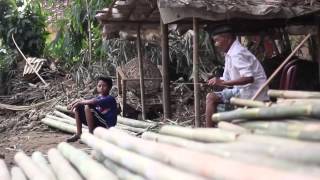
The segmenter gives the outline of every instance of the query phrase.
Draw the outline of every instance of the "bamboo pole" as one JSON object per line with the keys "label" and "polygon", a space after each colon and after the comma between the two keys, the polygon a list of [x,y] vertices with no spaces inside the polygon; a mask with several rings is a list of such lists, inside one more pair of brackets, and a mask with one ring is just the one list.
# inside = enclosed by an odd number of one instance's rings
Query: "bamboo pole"
{"label": "bamboo pole", "polygon": [[250,130],[235,124],[223,121],[218,123],[218,128],[222,130],[229,131],[239,134],[246,133],[251,133],[251,131]]}
{"label": "bamboo pole", "polygon": [[72,146],[64,142],[63,142],[58,145],[58,149],[63,155],[65,157],[73,164],[86,179],[91,180],[98,180],[107,179],[114,180],[118,179],[113,173],[105,168],[100,164],[92,159],[84,152],[75,148]]}
{"label": "bamboo pole", "polygon": [[[11,168],[11,180],[27,180],[27,178],[23,171],[22,170],[22,169],[16,166],[15,166]],[[1,178],[0,178],[2,180],[6,180]]]}
{"label": "bamboo pole", "polygon": [[54,111],[53,114],[59,117],[71,120],[71,121],[75,121],[75,118],[69,116],[63,113],[58,111]]}
{"label": "bamboo pole", "polygon": [[180,137],[205,142],[227,142],[234,141],[236,138],[237,134],[232,132],[219,129],[205,128],[193,128],[195,129],[182,127],[176,126],[172,126],[166,125],[162,127],[161,128],[159,132],[159,133],[164,134]]}
{"label": "bamboo pole", "polygon": [[276,104],[271,104],[274,106],[281,106],[288,105],[286,106],[295,105],[301,105],[316,104],[320,104],[320,99],[282,99],[278,98]]}
{"label": "bamboo pole", "polygon": [[31,158],[27,156],[24,152],[19,152],[15,154],[14,159],[15,161],[19,166],[25,173],[27,177],[31,180],[50,180],[50,179],[39,167],[35,162],[33,162]]}
{"label": "bamboo pole", "polygon": [[258,89],[256,93],[251,99],[251,100],[255,100],[260,94],[263,90],[263,89],[267,87],[267,86],[281,70],[289,61],[292,57],[302,46],[311,36],[311,34],[308,34],[301,42],[290,54],[286,59],[286,60],[281,63],[281,64],[272,74],[262,86]]}
{"label": "bamboo pole", "polygon": [[198,19],[194,17],[193,18],[193,29],[194,33],[193,38],[193,73],[194,91],[194,97],[195,119],[195,127],[200,127],[200,95],[199,76],[199,28]]}
{"label": "bamboo pole", "polygon": [[[61,122],[72,125],[76,126],[76,121],[74,120],[71,121],[71,120],[55,116],[51,115],[46,115],[46,117],[44,118],[49,119]],[[89,127],[87,126],[83,124],[82,123],[82,127],[87,129]]]}
{"label": "bamboo pole", "polygon": [[232,97],[230,100],[230,103],[236,105],[242,106],[253,107],[265,107],[266,105],[267,104],[261,101],[258,101],[254,100],[244,99]]}
{"label": "bamboo pole", "polygon": [[233,111],[218,113],[212,115],[212,119],[214,122],[225,121],[231,121],[237,119],[262,119],[283,118],[297,117],[301,116],[314,117],[319,118],[320,116],[320,105],[314,104],[312,105],[308,105],[286,106],[281,106],[281,109],[277,106],[260,108],[242,109],[238,109]]}
{"label": "bamboo pole", "polygon": [[[142,134],[142,138],[145,139],[155,141],[161,143],[165,143],[170,144],[192,150],[210,154],[221,157],[228,160],[238,161],[244,164],[248,164],[258,166],[265,166],[291,172],[306,172],[311,173],[315,175],[319,175],[319,170],[315,164],[302,164],[305,162],[297,162],[287,161],[282,158],[272,158],[268,155],[269,154],[251,151],[255,149],[252,143],[251,144],[245,143],[239,144],[238,142],[234,143],[212,144],[207,144],[189,140],[181,138],[164,135],[159,134],[150,132],[146,132]],[[242,146],[250,150],[249,151],[241,150]],[[270,148],[267,146],[262,146],[266,150]],[[285,148],[283,145],[281,148]]]}
{"label": "bamboo pole", "polygon": [[170,80],[168,71],[169,63],[169,52],[168,29],[168,25],[164,24],[162,20],[160,20],[161,34],[161,38],[162,58],[162,75],[163,95],[163,105],[164,117],[164,121],[171,118],[170,105],[170,99],[169,101],[170,93],[170,89],[169,82]]}
{"label": "bamboo pole", "polygon": [[[72,133],[76,133],[77,131],[76,126],[61,122],[51,119],[45,118],[41,120],[41,122],[51,127],[53,127],[65,132]],[[82,128],[83,133],[84,132],[86,132],[89,130],[85,128]]]}
{"label": "bamboo pole", "polygon": [[126,118],[121,116],[117,116],[117,122],[122,124],[134,127],[141,128],[149,128],[153,126],[155,126],[159,123],[153,122],[148,122],[139,120],[129,119],[131,118]]}
{"label": "bamboo pole", "polygon": [[6,164],[4,160],[0,159],[0,179],[3,180],[9,180],[11,179],[9,171]]}
{"label": "bamboo pole", "polygon": [[246,122],[240,123],[241,126],[254,130],[254,133],[258,134],[262,134],[278,136],[289,138],[305,140],[314,141],[319,141],[320,139],[320,123],[295,122],[291,122],[263,121],[256,121],[252,122]]}
{"label": "bamboo pole", "polygon": [[118,123],[116,126],[116,128],[123,130],[125,130],[137,133],[142,133],[146,131],[146,129],[131,127],[132,126],[123,125]]}
{"label": "bamboo pole", "polygon": [[97,160],[101,163],[108,169],[109,169],[114,173],[116,174],[119,179],[124,180],[144,180],[145,178],[139,175],[132,172],[120,165],[110,159],[106,158],[102,153],[96,150],[93,150],[92,153],[93,158]]}
{"label": "bamboo pole", "polygon": [[310,99],[314,98],[320,100],[320,92],[312,91],[301,91],[277,90],[269,90],[268,93],[268,95],[272,97],[283,98],[293,98],[297,99],[299,98],[306,99]]}
{"label": "bamboo pole", "polygon": [[146,119],[145,102],[145,94],[144,77],[143,60],[141,46],[141,37],[140,33],[141,29],[141,25],[139,24],[138,23],[137,34],[137,49],[139,62],[139,66],[140,82],[140,87],[141,101],[142,115],[142,119],[144,120]]}
{"label": "bamboo pole", "polygon": [[82,180],[82,178],[80,175],[63,156],[57,149],[53,148],[51,148],[48,152],[48,159],[50,163],[52,168],[56,175],[58,179],[59,180]]}
{"label": "bamboo pole", "polygon": [[37,151],[33,153],[31,157],[32,159],[39,167],[51,180],[56,180],[56,177],[49,164],[41,152]]}
{"label": "bamboo pole", "polygon": [[73,112],[72,111],[67,109],[67,106],[57,105],[55,107],[56,110],[66,113],[72,113],[73,115]]}
{"label": "bamboo pole", "polygon": [[[213,178],[222,179],[233,179],[229,176],[227,174],[223,174],[215,169],[217,163],[215,158],[211,156],[197,152],[191,151],[173,146],[165,144],[157,143],[130,136],[120,131],[113,128],[106,130],[102,128],[98,128],[93,132],[96,136],[104,140],[112,143],[118,146],[126,149],[162,162],[164,163],[194,174],[197,174],[206,178],[215,179]],[[205,166],[203,166],[203,162],[207,162]]]}
{"label": "bamboo pole", "polygon": [[148,179],[155,179],[176,180],[178,176],[180,179],[188,180],[199,179],[204,179],[197,176],[186,173],[171,167],[165,165],[159,162],[137,154],[120,148],[112,144],[102,140],[88,133],[83,133],[81,136],[81,140],[91,147],[101,152],[103,155],[126,168],[134,172],[143,176]]}

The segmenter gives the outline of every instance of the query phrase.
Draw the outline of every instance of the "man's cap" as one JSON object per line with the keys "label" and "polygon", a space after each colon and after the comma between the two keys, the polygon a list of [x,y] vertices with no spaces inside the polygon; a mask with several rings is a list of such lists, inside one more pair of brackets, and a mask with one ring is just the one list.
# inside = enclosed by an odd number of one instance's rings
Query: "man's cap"
{"label": "man's cap", "polygon": [[232,27],[230,26],[218,26],[220,27],[216,27],[212,29],[211,34],[212,35],[216,35],[226,33],[234,33],[234,31]]}

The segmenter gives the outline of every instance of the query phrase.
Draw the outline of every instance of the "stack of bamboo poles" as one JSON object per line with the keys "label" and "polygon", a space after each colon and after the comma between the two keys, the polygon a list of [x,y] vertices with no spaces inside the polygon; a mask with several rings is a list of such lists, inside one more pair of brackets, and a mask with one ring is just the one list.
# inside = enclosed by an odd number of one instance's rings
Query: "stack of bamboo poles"
{"label": "stack of bamboo poles", "polygon": [[320,92],[293,91],[269,90],[268,95],[277,99],[277,103],[266,103],[258,101],[240,99],[236,98],[231,98],[231,103],[237,105],[251,107],[250,109],[239,109],[232,111],[220,113],[217,113],[212,116],[212,120],[217,123],[221,123],[230,122],[243,128],[245,128],[256,134],[269,135],[311,141],[320,141]]}
{"label": "stack of bamboo poles", "polygon": [[[57,105],[55,111],[50,115],[49,113],[44,119],[40,120],[45,124],[52,127],[56,128],[69,133],[76,133],[76,122],[74,118],[64,113],[68,113],[71,114],[71,111],[67,110],[67,108],[63,106]],[[141,121],[118,116],[117,119],[117,123],[116,127],[120,129],[124,130],[134,135],[142,134],[144,132],[148,130],[154,129],[158,127],[158,123],[155,122]],[[87,126],[83,126],[83,132],[87,132],[88,130]]]}

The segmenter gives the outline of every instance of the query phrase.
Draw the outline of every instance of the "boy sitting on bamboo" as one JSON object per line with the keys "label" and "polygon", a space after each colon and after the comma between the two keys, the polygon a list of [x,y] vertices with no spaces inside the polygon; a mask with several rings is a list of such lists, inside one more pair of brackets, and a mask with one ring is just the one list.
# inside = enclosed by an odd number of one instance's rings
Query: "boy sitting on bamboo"
{"label": "boy sitting on bamboo", "polygon": [[82,133],[82,123],[88,126],[89,132],[92,133],[95,128],[99,126],[108,128],[116,125],[117,119],[117,107],[115,98],[108,93],[112,87],[112,79],[104,77],[99,77],[97,87],[98,96],[94,98],[86,100],[80,99],[75,101],[69,105],[68,104],[68,109],[72,110],[75,114],[75,116],[77,127],[77,133],[66,140],[68,142],[74,142],[81,138],[80,137]]}

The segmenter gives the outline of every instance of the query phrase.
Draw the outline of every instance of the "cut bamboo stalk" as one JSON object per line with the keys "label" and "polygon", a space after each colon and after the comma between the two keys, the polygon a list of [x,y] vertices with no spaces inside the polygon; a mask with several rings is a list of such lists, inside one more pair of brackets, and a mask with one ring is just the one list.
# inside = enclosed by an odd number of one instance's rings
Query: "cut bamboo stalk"
{"label": "cut bamboo stalk", "polygon": [[[27,178],[23,171],[22,170],[22,169],[16,166],[15,166],[11,168],[11,180],[27,180]],[[2,180],[2,178],[0,179]]]}
{"label": "cut bamboo stalk", "polygon": [[53,148],[51,148],[48,152],[48,159],[50,163],[52,168],[56,175],[59,180],[82,180],[82,178],[78,173],[72,166],[63,156],[57,149]]}
{"label": "cut bamboo stalk", "polygon": [[[148,142],[149,141],[142,141],[137,138],[121,136],[120,133],[114,133],[112,136],[114,129],[111,129],[108,133],[104,131],[100,128],[97,128],[94,133],[99,137],[104,136],[104,140],[112,141],[118,145],[142,154],[170,164],[185,170],[185,171],[200,174],[206,178],[215,179],[251,179],[255,178],[260,174],[268,174],[269,176],[264,178],[267,179],[276,179],[297,178],[297,176],[314,179],[308,175],[296,173],[294,176],[293,172],[281,170],[275,168],[242,162],[236,161],[215,156],[201,153],[180,148],[164,144]],[[204,161],[206,165],[203,166]],[[263,177],[258,178],[264,179]]]}
{"label": "cut bamboo stalk", "polygon": [[270,107],[259,108],[245,109],[238,109],[233,111],[218,113],[212,115],[212,120],[216,122],[223,121],[231,121],[237,119],[264,119],[285,118],[304,116],[320,118],[320,105],[298,105],[296,106],[281,106],[281,108],[277,107],[278,106]]}
{"label": "cut bamboo stalk", "polygon": [[157,125],[157,123],[148,122],[144,121],[135,120],[133,119],[127,118],[120,116],[117,117],[117,122],[122,124],[138,128],[143,128],[143,129],[152,127]]}
{"label": "cut bamboo stalk", "polygon": [[219,129],[205,128],[193,128],[195,129],[176,126],[171,126],[167,125],[162,127],[161,128],[159,132],[159,133],[164,134],[180,137],[186,138],[189,139],[196,140],[204,142],[227,142],[234,141],[236,138],[237,134],[232,132]]}
{"label": "cut bamboo stalk", "polygon": [[77,149],[70,145],[64,142],[63,142],[58,145],[58,147],[59,151],[73,164],[86,179],[91,180],[100,180],[105,179],[116,180],[118,179],[112,172],[105,168],[100,164],[89,157],[89,155],[82,151]]}
{"label": "cut bamboo stalk", "polygon": [[3,180],[9,180],[11,179],[10,174],[10,173],[5,162],[3,161],[5,160],[0,159],[0,179]]}
{"label": "cut bamboo stalk", "polygon": [[235,124],[223,121],[218,123],[218,128],[223,130],[230,131],[231,131],[238,134],[247,133],[251,133],[251,131],[250,130]]}
{"label": "cut bamboo stalk", "polygon": [[[41,120],[41,122],[51,127],[53,127],[65,132],[72,133],[76,133],[77,131],[76,126],[61,122],[51,119],[45,118]],[[88,132],[88,129],[84,128],[82,128],[83,133],[84,132]]]}
{"label": "cut bamboo stalk", "polygon": [[127,169],[126,169],[120,165],[107,158],[100,152],[96,150],[93,150],[91,155],[92,155],[94,159],[95,159],[101,163],[103,163],[106,168],[110,170],[117,175],[118,178],[122,180],[144,180],[145,178],[132,172]]}
{"label": "cut bamboo stalk", "polygon": [[56,110],[66,113],[70,113],[73,114],[73,112],[71,110],[67,109],[67,106],[57,105],[55,107]]}
{"label": "cut bamboo stalk", "polygon": [[320,123],[303,123],[291,122],[263,121],[256,121],[252,122],[247,122],[241,123],[241,126],[245,127],[249,129],[253,129],[255,133],[260,134],[264,134],[278,136],[290,138],[297,139],[313,141],[319,141],[320,139]]}
{"label": "cut bamboo stalk", "polygon": [[230,100],[230,103],[236,105],[240,106],[255,107],[265,107],[267,106],[266,103],[265,103],[261,101],[246,99],[244,99],[232,97]]}
{"label": "cut bamboo stalk", "polygon": [[56,180],[56,177],[49,164],[41,152],[37,151],[33,153],[31,157],[33,161],[37,164],[44,173],[46,173],[48,177],[52,180]]}
{"label": "cut bamboo stalk", "polygon": [[[56,120],[57,121],[72,125],[76,126],[76,121],[72,121],[74,120],[71,121],[70,119],[61,118],[56,116],[49,115],[46,115],[46,119]],[[87,126],[83,124],[82,123],[82,127],[88,129],[88,126]]]}
{"label": "cut bamboo stalk", "polygon": [[75,121],[75,118],[69,116],[59,111],[55,111],[52,113],[59,117],[71,120],[71,121]]}
{"label": "cut bamboo stalk", "polygon": [[50,179],[40,168],[35,162],[33,162],[31,158],[27,156],[24,152],[18,152],[14,157],[15,162],[16,162],[30,180],[50,180]]}
{"label": "cut bamboo stalk", "polygon": [[272,97],[285,98],[306,98],[304,99],[313,98],[320,98],[320,92],[310,91],[296,91],[278,90],[269,90],[268,93],[268,95]]}
{"label": "cut bamboo stalk", "polygon": [[103,155],[126,168],[134,172],[143,176],[148,179],[157,179],[174,180],[178,178],[186,180],[204,179],[203,178],[183,172],[174,168],[170,167],[159,162],[137,154],[120,148],[112,144],[98,138],[88,133],[83,133],[81,136],[81,140],[91,147],[103,153]]}
{"label": "cut bamboo stalk", "polygon": [[146,129],[138,128],[133,127],[125,125],[118,123],[116,126],[116,128],[129,131],[137,133],[142,133],[146,131]]}
{"label": "cut bamboo stalk", "polygon": [[[284,161],[283,159],[279,159],[271,158],[267,155],[262,153],[248,153],[235,148],[229,148],[229,146],[233,146],[234,143],[213,144],[209,144],[201,143],[176,137],[168,136],[150,132],[146,132],[142,134],[142,138],[158,142],[163,143],[171,144],[176,146],[214,155],[236,161],[239,161],[245,164],[247,163],[258,166],[267,166],[273,168],[281,169],[287,171],[299,172],[303,174],[306,172],[314,174],[319,175],[319,168],[313,164],[311,165],[305,165],[298,162],[294,162]],[[248,146],[248,144],[243,144],[243,146]],[[252,147],[252,145],[248,147]]]}
{"label": "cut bamboo stalk", "polygon": [[285,105],[296,105],[311,104],[320,104],[320,99],[284,99],[278,98],[276,104],[273,104],[273,106],[282,105],[282,106]]}

